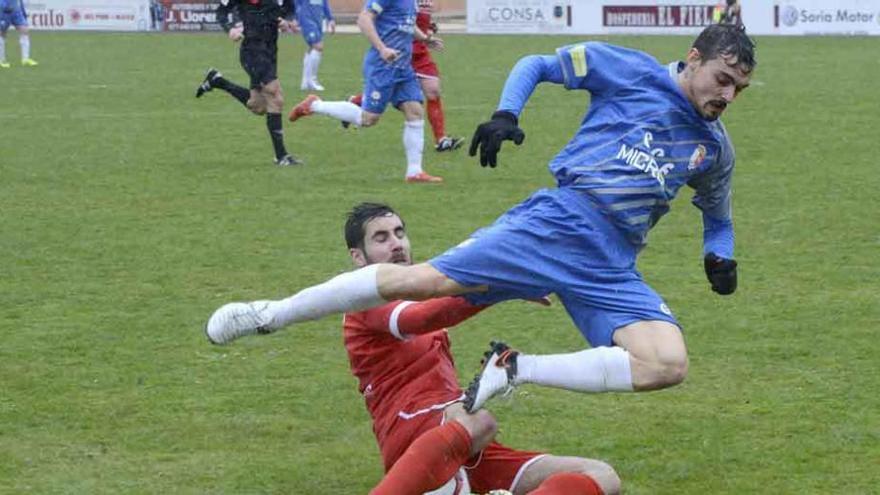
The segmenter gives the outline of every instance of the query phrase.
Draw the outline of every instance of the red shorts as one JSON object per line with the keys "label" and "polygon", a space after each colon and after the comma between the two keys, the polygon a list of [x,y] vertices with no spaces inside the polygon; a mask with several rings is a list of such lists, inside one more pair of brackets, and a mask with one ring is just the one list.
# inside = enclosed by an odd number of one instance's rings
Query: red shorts
{"label": "red shorts", "polygon": [[427,50],[423,52],[414,51],[412,61],[412,66],[418,77],[436,78],[440,77],[439,71],[429,52]]}
{"label": "red shorts", "polygon": [[497,442],[493,442],[464,466],[467,473],[471,489],[474,493],[485,493],[495,489],[504,489],[512,491],[527,466],[545,454],[539,452],[525,451],[512,449]]}
{"label": "red shorts", "polygon": [[[510,490],[519,479],[526,466],[544,454],[537,452],[515,450],[495,442],[493,442],[480,453],[468,461],[464,467],[468,475],[471,491],[478,493],[485,493],[495,489],[505,489]],[[443,410],[436,410],[407,419],[397,417],[391,432],[378,440],[381,449],[386,472],[417,437],[430,429],[442,424]]]}

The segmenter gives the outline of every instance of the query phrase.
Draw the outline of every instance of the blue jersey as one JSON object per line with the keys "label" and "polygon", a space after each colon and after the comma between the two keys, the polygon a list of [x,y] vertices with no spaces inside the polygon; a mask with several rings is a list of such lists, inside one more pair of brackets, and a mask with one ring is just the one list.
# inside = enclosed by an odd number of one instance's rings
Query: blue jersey
{"label": "blue jersey", "polygon": [[0,0],[0,13],[10,13],[18,11],[24,12],[23,0]]}
{"label": "blue jersey", "polygon": [[730,220],[730,190],[734,159],[733,148],[721,121],[706,121],[693,107],[676,82],[680,64],[661,65],[646,53],[596,42],[588,42],[559,48],[557,53],[566,89],[586,89],[592,94],[589,109],[577,133],[548,166],[560,185],[582,191],[621,228],[634,243],[643,243],[648,231],[669,209],[669,204],[683,185],[688,184],[697,189],[693,203],[713,219]]}
{"label": "blue jersey", "polygon": [[688,184],[696,190],[694,204],[704,212],[704,250],[731,258],[733,250],[733,232],[730,208],[730,191],[734,157],[733,149],[721,121],[707,121],[700,116],[680,89],[677,82],[678,72],[684,65],[678,62],[664,66],[645,53],[597,42],[587,42],[559,48],[556,56],[530,56],[521,60],[509,75],[498,109],[519,113],[536,85],[544,81],[562,84],[569,89],[583,89],[591,92],[590,107],[574,137],[548,166],[560,185],[581,191],[621,229],[634,244],[643,246],[648,231],[669,209],[669,204],[683,184]]}
{"label": "blue jersey", "polygon": [[302,24],[303,20],[307,19],[320,25],[324,20],[333,20],[333,16],[327,0],[295,0],[295,9],[298,20]]}
{"label": "blue jersey", "polygon": [[[364,9],[375,14],[375,27],[380,38],[385,45],[398,51],[400,56],[391,64],[398,67],[406,67],[411,66],[413,36],[417,11],[415,0],[366,0]],[[382,60],[376,48],[372,46],[365,57],[365,64],[377,66],[384,66],[389,65]]]}

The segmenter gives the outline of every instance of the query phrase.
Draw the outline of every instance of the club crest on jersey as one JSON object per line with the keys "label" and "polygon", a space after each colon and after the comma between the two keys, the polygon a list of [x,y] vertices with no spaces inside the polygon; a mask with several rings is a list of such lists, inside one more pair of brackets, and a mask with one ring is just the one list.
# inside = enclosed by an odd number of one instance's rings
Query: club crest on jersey
{"label": "club crest on jersey", "polygon": [[665,178],[674,168],[674,163],[659,164],[658,160],[665,157],[666,153],[662,148],[652,148],[653,136],[651,132],[646,132],[641,143],[640,143],[644,149],[639,149],[638,145],[630,147],[623,143],[621,143],[619,151],[615,158],[620,159],[631,166],[650,175],[658,181],[660,185],[665,187]]}
{"label": "club crest on jersey", "polygon": [[688,170],[692,170],[698,168],[706,157],[707,149],[701,144],[696,147],[696,148],[690,158],[688,166]]}

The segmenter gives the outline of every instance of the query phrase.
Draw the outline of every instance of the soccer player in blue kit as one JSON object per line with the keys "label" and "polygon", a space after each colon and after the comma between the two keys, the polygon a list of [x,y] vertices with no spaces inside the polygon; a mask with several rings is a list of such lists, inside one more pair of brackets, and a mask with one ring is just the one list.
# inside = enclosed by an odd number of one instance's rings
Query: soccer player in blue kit
{"label": "soccer player in blue kit", "polygon": [[308,47],[303,60],[303,72],[300,90],[324,91],[324,87],[320,83],[317,77],[324,47],[323,40],[324,28],[324,21],[327,21],[327,29],[330,34],[335,33],[336,25],[328,0],[294,0],[296,15],[303,37]]}
{"label": "soccer player in blue kit", "polygon": [[591,92],[591,104],[578,132],[549,165],[559,187],[539,191],[501,216],[494,224],[428,262],[406,267],[388,264],[371,265],[342,275],[281,300],[226,304],[213,313],[204,329],[211,343],[223,344],[245,335],[270,333],[287,325],[337,313],[374,307],[395,299],[418,300],[480,291],[486,303],[515,297],[529,299],[556,292],[575,324],[593,348],[565,354],[528,356],[494,344],[483,369],[468,391],[466,406],[472,412],[494,395],[525,382],[583,392],[655,390],[679,384],[687,375],[688,359],[682,332],[670,309],[636,271],[636,259],[649,231],[666,212],[678,189],[687,184],[697,191],[692,202],[702,211],[704,226],[704,267],[713,291],[726,296],[736,289],[730,190],[735,154],[719,116],[747,85],[756,64],[753,43],[740,26],[711,25],[699,34],[683,61],[662,65],[645,53],[598,42],[585,42],[559,48],[555,56],[529,56],[519,60],[509,76],[493,119],[479,126],[470,147],[473,155],[479,148],[481,164],[495,166],[502,141],[521,143],[524,137],[517,118],[536,85],[545,81]]}
{"label": "soccer player in blue kit", "polygon": [[415,26],[416,11],[415,0],[366,0],[363,10],[358,14],[357,25],[372,45],[364,57],[363,66],[364,87],[362,106],[357,105],[349,101],[322,101],[317,95],[310,95],[292,109],[288,118],[292,123],[303,117],[316,113],[358,126],[369,127],[377,124],[389,103],[404,114],[403,142],[407,166],[405,181],[411,183],[442,183],[442,178],[430,175],[424,171],[422,166],[424,143],[424,111],[422,105],[423,95],[416,75],[411,65],[413,38],[424,41],[433,49],[442,49],[442,40],[427,35]]}
{"label": "soccer player in blue kit", "polygon": [[35,66],[39,64],[30,57],[30,47],[29,26],[23,0],[0,0],[0,68],[4,69],[12,67],[6,59],[5,45],[7,32],[10,26],[14,26],[19,35],[19,41],[21,52],[21,64],[24,66]]}

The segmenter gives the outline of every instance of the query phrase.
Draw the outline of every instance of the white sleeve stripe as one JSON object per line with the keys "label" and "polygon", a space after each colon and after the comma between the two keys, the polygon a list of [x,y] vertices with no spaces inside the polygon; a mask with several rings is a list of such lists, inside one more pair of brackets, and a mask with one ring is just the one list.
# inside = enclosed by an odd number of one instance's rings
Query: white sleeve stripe
{"label": "white sleeve stripe", "polygon": [[395,307],[390,316],[389,323],[389,327],[390,331],[397,339],[406,341],[407,337],[401,333],[398,325],[398,321],[400,313],[408,306],[415,303],[412,301],[405,301]]}

